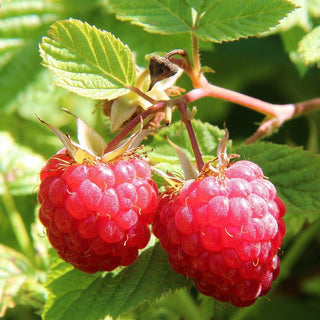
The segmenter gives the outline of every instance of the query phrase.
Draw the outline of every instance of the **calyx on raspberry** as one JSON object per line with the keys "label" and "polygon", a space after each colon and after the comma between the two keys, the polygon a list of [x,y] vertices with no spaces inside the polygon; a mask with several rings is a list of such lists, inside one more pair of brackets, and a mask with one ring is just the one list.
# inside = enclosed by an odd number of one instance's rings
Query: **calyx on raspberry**
{"label": "calyx on raspberry", "polygon": [[215,167],[211,163],[207,163],[197,177],[176,185],[167,189],[161,196],[153,225],[154,234],[159,238],[161,245],[168,254],[170,264],[175,271],[193,279],[198,290],[205,295],[211,296],[220,301],[229,302],[238,307],[244,307],[253,304],[259,296],[267,295],[272,283],[278,276],[280,269],[280,261],[276,251],[281,247],[286,228],[282,218],[286,210],[285,205],[279,197],[273,184],[265,178],[261,168],[257,164],[244,160],[232,163],[229,159],[236,156],[226,154],[226,143],[229,135],[227,133],[219,145],[217,163]]}
{"label": "calyx on raspberry", "polygon": [[39,219],[45,227],[50,242],[57,251],[60,257],[78,269],[88,273],[93,273],[99,271],[110,271],[119,266],[127,266],[134,262],[138,256],[138,251],[148,244],[150,237],[149,224],[153,221],[154,213],[158,200],[158,188],[151,178],[151,171],[147,162],[138,155],[132,147],[141,130],[130,138],[115,150],[105,154],[104,150],[106,146],[104,140],[82,120],[76,117],[78,128],[78,138],[80,145],[73,142],[70,137],[42,120],[50,129],[54,131],[66,147],[49,159],[40,174],[41,183],[39,189],[38,198],[41,205],[39,212]]}

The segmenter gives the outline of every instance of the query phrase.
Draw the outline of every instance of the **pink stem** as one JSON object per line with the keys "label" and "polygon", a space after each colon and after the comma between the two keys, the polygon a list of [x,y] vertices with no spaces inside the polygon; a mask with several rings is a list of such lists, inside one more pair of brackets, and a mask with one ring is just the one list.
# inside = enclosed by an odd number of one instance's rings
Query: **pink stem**
{"label": "pink stem", "polygon": [[253,97],[227,89],[216,86],[211,84],[207,84],[206,86],[199,88],[193,89],[183,96],[186,102],[189,103],[204,97],[210,97],[217,98],[232,102],[246,107],[271,117],[278,116],[279,112],[279,107],[288,109],[292,110],[292,115],[294,111],[292,105],[277,105],[269,103]]}

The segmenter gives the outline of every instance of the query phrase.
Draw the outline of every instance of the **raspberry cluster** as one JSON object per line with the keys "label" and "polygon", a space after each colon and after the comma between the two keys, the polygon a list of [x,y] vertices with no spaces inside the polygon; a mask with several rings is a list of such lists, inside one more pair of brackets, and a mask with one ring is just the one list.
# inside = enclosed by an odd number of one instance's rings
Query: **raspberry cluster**
{"label": "raspberry cluster", "polygon": [[150,232],[148,226],[153,220],[154,212],[158,202],[158,188],[151,178],[151,172],[149,166],[144,160],[132,157],[127,159],[116,160],[110,163],[99,162],[92,164],[80,164],[75,162],[65,149],[48,160],[40,175],[41,182],[38,197],[41,207],[39,211],[39,217],[46,230],[49,240],[61,258],[73,265],[78,269],[88,273],[93,273],[99,271],[109,271],[119,266],[126,266],[132,263],[138,257],[138,250],[146,246],[150,238]]}
{"label": "raspberry cluster", "polygon": [[173,191],[169,190],[161,196],[153,227],[154,233],[159,239],[162,246],[168,253],[170,264],[175,271],[193,279],[198,290],[202,293],[224,302],[230,301],[234,306],[243,307],[253,304],[258,297],[267,294],[273,281],[277,278],[280,270],[279,258],[277,252],[281,245],[285,230],[285,225],[282,218],[286,210],[284,203],[277,195],[276,189],[270,181],[266,180],[260,167],[250,161],[238,161],[229,166],[222,177],[213,173],[204,176],[196,180],[188,180],[180,190]]}

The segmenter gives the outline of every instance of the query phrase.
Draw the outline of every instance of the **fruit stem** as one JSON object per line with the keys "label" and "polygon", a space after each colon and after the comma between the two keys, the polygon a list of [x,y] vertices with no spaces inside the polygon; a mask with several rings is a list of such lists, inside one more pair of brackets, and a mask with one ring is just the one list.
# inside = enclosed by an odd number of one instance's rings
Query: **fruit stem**
{"label": "fruit stem", "polygon": [[202,169],[204,164],[202,157],[202,155],[199,147],[195,133],[193,129],[191,121],[188,113],[187,104],[182,102],[178,105],[178,109],[181,115],[181,118],[185,125],[187,130],[192,147],[195,157],[198,170],[199,170],[200,173]]}
{"label": "fruit stem", "polygon": [[124,138],[143,120],[147,118],[150,115],[164,110],[165,106],[167,106],[167,105],[169,101],[165,102],[166,101],[162,101],[155,104],[151,107],[146,110],[142,113],[138,115],[129,122],[120,133],[109,142],[105,150],[103,151],[106,153],[112,150],[117,147]]}
{"label": "fruit stem", "polygon": [[129,86],[129,89],[138,95],[146,100],[152,104],[155,104],[156,102],[156,100],[155,100],[151,97],[146,94],[142,91],[136,87],[135,86],[131,86],[130,88]]}
{"label": "fruit stem", "polygon": [[5,177],[3,173],[0,173],[1,179],[3,182],[4,189],[4,193],[2,196],[3,202],[8,219],[11,225],[11,227],[15,235],[17,241],[21,250],[29,259],[32,264],[35,265],[35,253],[32,246],[30,237],[22,218],[15,205],[14,200],[10,192],[10,190]]}

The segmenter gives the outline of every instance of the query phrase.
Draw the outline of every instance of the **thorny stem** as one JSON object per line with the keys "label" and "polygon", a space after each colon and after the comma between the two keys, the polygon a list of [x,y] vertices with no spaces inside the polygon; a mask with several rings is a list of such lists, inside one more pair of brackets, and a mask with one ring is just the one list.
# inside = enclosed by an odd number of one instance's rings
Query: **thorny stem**
{"label": "thorny stem", "polygon": [[189,118],[188,113],[187,104],[185,103],[181,103],[178,105],[178,109],[181,115],[182,120],[184,123],[186,127],[190,140],[195,157],[197,165],[199,171],[200,173],[202,169],[204,164],[202,157],[201,151],[200,151],[196,136],[191,123],[191,119]]}

